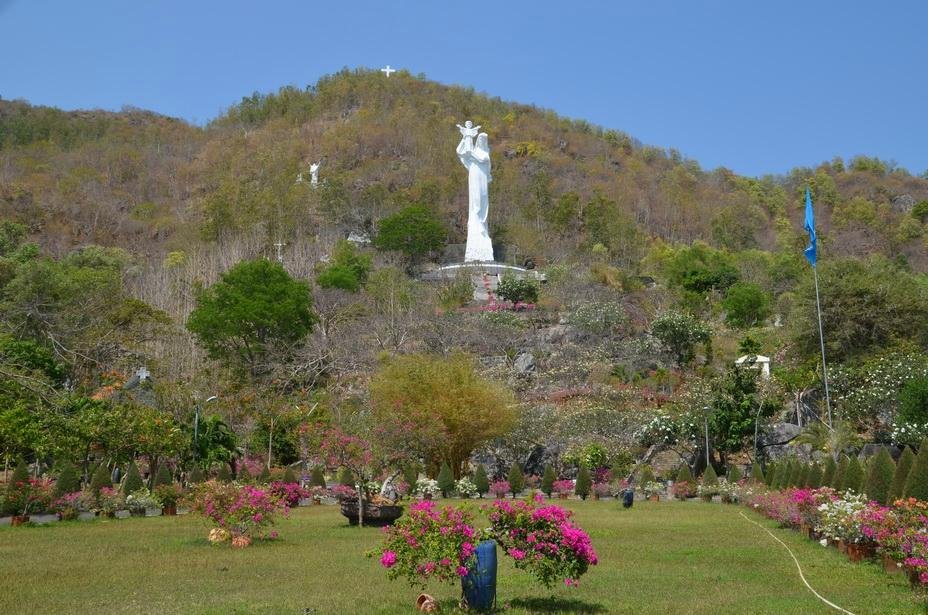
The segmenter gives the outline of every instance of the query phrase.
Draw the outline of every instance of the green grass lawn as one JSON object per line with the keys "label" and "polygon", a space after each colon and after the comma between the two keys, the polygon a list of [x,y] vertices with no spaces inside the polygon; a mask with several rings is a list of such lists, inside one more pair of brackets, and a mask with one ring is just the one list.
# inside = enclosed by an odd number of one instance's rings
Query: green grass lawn
{"label": "green grass lawn", "polygon": [[[282,539],[241,550],[210,546],[205,539],[207,527],[194,516],[60,523],[48,527],[0,528],[0,613],[305,613],[409,613],[418,591],[401,581],[389,582],[377,561],[362,554],[379,544],[379,530],[350,528],[335,507],[318,506],[298,509],[278,525]],[[742,507],[696,502],[637,503],[632,510],[623,510],[617,502],[568,502],[580,524],[589,532],[600,559],[577,588],[558,587],[549,592],[501,556],[497,596],[502,613],[752,613],[807,614],[837,612],[821,603],[804,587],[786,550],[759,528],[738,515]],[[875,563],[853,564],[834,549],[825,548],[748,512],[793,548],[810,584],[824,597],[856,614],[922,613],[922,604],[901,575],[888,576]],[[460,588],[435,584],[426,590],[443,601],[443,612],[450,612]]]}

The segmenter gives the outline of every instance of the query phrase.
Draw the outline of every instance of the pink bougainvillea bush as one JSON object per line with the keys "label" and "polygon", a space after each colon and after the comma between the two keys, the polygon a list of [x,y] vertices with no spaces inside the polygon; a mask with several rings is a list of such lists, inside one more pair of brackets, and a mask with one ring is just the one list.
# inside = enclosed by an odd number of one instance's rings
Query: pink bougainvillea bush
{"label": "pink bougainvillea bush", "polygon": [[221,542],[229,539],[233,540],[233,546],[247,546],[254,538],[271,539],[278,537],[276,531],[269,531],[279,513],[287,514],[288,509],[278,496],[269,491],[250,485],[239,485],[214,481],[208,481],[195,486],[188,495],[187,500],[192,511],[200,514],[216,527],[210,534],[210,542]]}
{"label": "pink bougainvillea bush", "polygon": [[495,497],[500,498],[504,498],[508,492],[509,493],[511,489],[509,481],[502,480],[493,482],[490,486],[490,491]]}
{"label": "pink bougainvillea bush", "polygon": [[280,481],[274,481],[269,486],[270,492],[280,499],[281,502],[289,508],[297,507],[301,499],[310,498],[313,494],[308,490],[303,488],[297,483],[288,483]]}
{"label": "pink bougainvillea bush", "polygon": [[506,554],[514,559],[516,567],[530,572],[548,588],[560,580],[569,586],[577,585],[581,576],[588,571],[589,566],[597,564],[598,558],[588,535],[572,521],[572,512],[557,506],[541,506],[535,501],[510,501],[498,500],[486,508],[491,525],[489,532]]}
{"label": "pink bougainvillea bush", "polygon": [[432,500],[424,500],[410,505],[409,514],[400,518],[393,526],[384,528],[385,538],[382,547],[377,551],[369,552],[367,556],[379,556],[381,564],[387,569],[388,576],[391,580],[402,576],[407,578],[411,585],[424,587],[429,580],[448,581],[454,582],[467,574],[479,540],[477,531],[473,526],[472,514],[468,511],[447,506],[439,509]]}

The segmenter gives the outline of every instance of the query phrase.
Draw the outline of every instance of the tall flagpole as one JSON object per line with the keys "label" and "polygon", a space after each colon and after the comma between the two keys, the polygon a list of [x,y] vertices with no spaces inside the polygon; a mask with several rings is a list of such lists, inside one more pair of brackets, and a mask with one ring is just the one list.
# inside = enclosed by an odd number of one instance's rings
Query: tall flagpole
{"label": "tall flagpole", "polygon": [[820,336],[820,345],[822,358],[823,372],[823,380],[824,386],[829,428],[833,428],[830,401],[830,397],[825,356],[825,350],[823,338],[823,331],[821,311],[818,280],[817,271],[817,266],[813,265],[814,278],[815,284],[818,324]]}

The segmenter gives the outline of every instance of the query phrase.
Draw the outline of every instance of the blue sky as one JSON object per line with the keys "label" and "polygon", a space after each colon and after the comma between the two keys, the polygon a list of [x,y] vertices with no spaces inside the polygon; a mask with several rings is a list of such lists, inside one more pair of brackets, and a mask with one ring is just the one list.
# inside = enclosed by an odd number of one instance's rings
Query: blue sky
{"label": "blue sky", "polygon": [[45,0],[0,0],[0,96],[70,109],[136,106],[202,123],[252,91],[270,91],[288,83],[303,86],[344,67],[401,67],[441,82],[464,85],[508,100],[531,103],[627,133],[648,144],[675,148],[709,168],[724,166],[745,174],[783,173],[793,167],[861,153],[892,160],[918,174],[928,169],[926,114],[928,53],[928,2],[770,2],[681,0],[677,2],[514,2],[454,3],[437,0],[367,2],[160,0],[153,2]]}

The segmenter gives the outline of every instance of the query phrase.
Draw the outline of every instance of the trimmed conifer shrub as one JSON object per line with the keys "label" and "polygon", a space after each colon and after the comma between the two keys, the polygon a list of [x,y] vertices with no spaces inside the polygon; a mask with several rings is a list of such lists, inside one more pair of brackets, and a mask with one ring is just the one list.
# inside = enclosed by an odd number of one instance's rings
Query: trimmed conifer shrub
{"label": "trimmed conifer shrub", "polygon": [[894,477],[895,465],[889,451],[883,446],[869,464],[863,492],[867,495],[870,500],[874,500],[883,505],[888,505]]}
{"label": "trimmed conifer shrub", "polygon": [[507,479],[510,485],[510,490],[515,498],[524,488],[525,482],[523,471],[518,463],[513,463],[508,474]]}
{"label": "trimmed conifer shrub", "polygon": [[638,473],[638,477],[637,481],[639,485],[643,485],[655,481],[655,478],[652,467],[648,464],[643,464],[641,468]]}
{"label": "trimmed conifer shrub", "polygon": [[743,478],[743,474],[738,465],[732,464],[729,469],[727,480],[731,483],[736,483]]}
{"label": "trimmed conifer shrub", "polygon": [[797,475],[797,479],[794,487],[801,488],[805,486],[811,467],[809,464],[802,463],[800,466],[800,470]]}
{"label": "trimmed conifer shrub", "polygon": [[258,477],[258,484],[268,484],[271,479],[270,469],[265,465],[260,473]]}
{"label": "trimmed conifer shrub", "polygon": [[841,491],[844,487],[844,478],[847,470],[848,462],[849,461],[846,455],[841,455],[841,457],[837,463],[835,471],[830,486],[835,489]]}
{"label": "trimmed conifer shrub", "polygon": [[751,480],[756,483],[765,483],[766,485],[766,480],[763,469],[758,461],[753,463],[751,470]]}
{"label": "trimmed conifer shrub", "polygon": [[160,485],[169,485],[173,484],[173,477],[165,462],[159,465],[155,478],[153,486],[156,487]]}
{"label": "trimmed conifer shrub", "polygon": [[298,479],[292,468],[288,466],[285,470],[281,479],[281,482],[289,484],[299,483]]}
{"label": "trimmed conifer shrub", "polygon": [[765,481],[767,487],[772,488],[776,480],[776,476],[778,471],[779,464],[774,462],[769,464],[766,472]]}
{"label": "trimmed conifer shrub", "polygon": [[580,467],[576,481],[575,490],[575,494],[581,497],[584,501],[590,493],[592,484],[592,480],[589,469],[588,469],[585,464],[580,466]]}
{"label": "trimmed conifer shrub", "polygon": [[221,464],[217,472],[217,480],[221,482],[231,482],[232,478],[231,470],[227,464]]}
{"label": "trimmed conifer shrub", "polygon": [[3,494],[2,502],[0,500],[0,510],[3,514],[14,515],[21,515],[23,511],[20,506],[17,498],[10,499],[9,492],[17,483],[24,483],[29,481],[29,469],[23,460],[19,459],[11,476],[6,490]]}
{"label": "trimmed conifer shrub", "polygon": [[702,485],[707,487],[712,486],[718,486],[718,478],[713,466],[710,463],[703,474],[702,479]]}
{"label": "trimmed conifer shrub", "polygon": [[193,484],[198,484],[204,482],[206,477],[202,469],[196,465],[190,473],[188,477],[189,482]]}
{"label": "trimmed conifer shrub", "polygon": [[837,467],[834,459],[830,456],[828,456],[824,465],[819,487],[831,487],[832,483]]}
{"label": "trimmed conifer shrub", "polygon": [[[317,466],[312,469],[310,480],[310,486],[315,487],[319,487],[326,488],[326,483],[323,469],[321,466]],[[411,487],[414,487],[415,483],[411,483]]]}
{"label": "trimmed conifer shrub", "polygon": [[843,481],[843,490],[851,490],[857,493],[861,493],[864,477],[864,471],[857,457],[852,455],[848,462]]}
{"label": "trimmed conifer shrub", "polygon": [[478,493],[481,498],[489,491],[489,481],[485,467],[481,464],[477,466],[475,471],[473,481]]}
{"label": "trimmed conifer shrub", "polygon": [[889,495],[889,501],[892,502],[903,497],[905,483],[915,458],[913,450],[909,447],[905,446],[897,462]]}
{"label": "trimmed conifer shrub", "polygon": [[806,487],[815,489],[821,486],[822,478],[822,467],[817,463],[812,463],[809,469],[804,485]]}
{"label": "trimmed conifer shrub", "polygon": [[61,465],[60,471],[56,480],[54,495],[58,498],[66,494],[75,492],[80,490],[80,481],[75,466],[71,463],[67,461]]}
{"label": "trimmed conifer shrub", "polygon": [[916,456],[906,481],[903,493],[903,497],[907,498],[913,497],[919,500],[928,500],[928,438],[920,444],[919,452]]}
{"label": "trimmed conifer shrub", "polygon": [[442,463],[437,479],[438,486],[441,491],[443,497],[447,498],[454,491],[455,485],[453,474],[450,467],[447,463]]}
{"label": "trimmed conifer shrub", "polygon": [[122,487],[122,492],[124,495],[128,495],[144,487],[144,483],[137,466],[133,459],[129,464]]}
{"label": "trimmed conifer shrub", "polygon": [[414,488],[418,479],[420,469],[417,463],[410,463],[403,467],[403,476],[404,480],[410,487],[410,489]]}
{"label": "trimmed conifer shrub", "polygon": [[679,469],[675,478],[676,482],[681,482],[685,481],[694,484],[694,479],[691,471],[688,464],[684,463]]}
{"label": "trimmed conifer shrub", "polygon": [[340,469],[337,480],[339,484],[347,486],[354,487],[354,478],[352,472],[347,468],[344,467]]}
{"label": "trimmed conifer shrub", "polygon": [[91,478],[90,484],[90,488],[93,494],[98,497],[103,487],[112,488],[111,476],[109,470],[104,463],[100,463],[95,470]]}
{"label": "trimmed conifer shrub", "polygon": [[772,482],[771,488],[779,490],[784,488],[789,479],[789,476],[792,471],[792,460],[782,460],[777,466],[773,481]]}
{"label": "trimmed conifer shrub", "polygon": [[550,465],[546,465],[543,474],[540,487],[542,492],[551,497],[553,490],[553,485],[557,478],[553,469]]}

